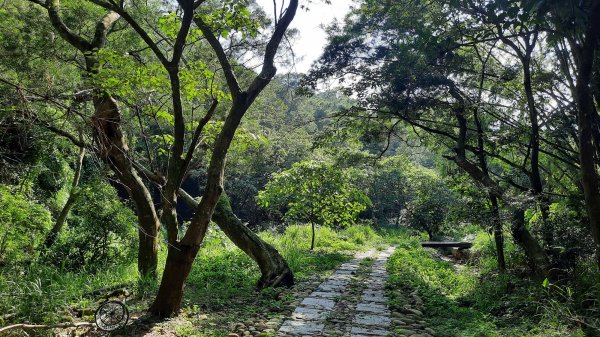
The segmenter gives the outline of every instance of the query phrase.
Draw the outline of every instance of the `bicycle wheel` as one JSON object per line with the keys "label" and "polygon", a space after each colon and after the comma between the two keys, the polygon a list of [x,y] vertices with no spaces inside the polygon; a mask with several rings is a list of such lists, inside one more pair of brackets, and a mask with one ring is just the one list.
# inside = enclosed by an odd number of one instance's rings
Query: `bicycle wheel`
{"label": "bicycle wheel", "polygon": [[119,301],[110,300],[103,303],[96,311],[95,316],[95,320],[96,324],[101,330],[108,331],[113,331],[122,327],[125,326],[129,318],[129,314],[128,309],[124,303]]}

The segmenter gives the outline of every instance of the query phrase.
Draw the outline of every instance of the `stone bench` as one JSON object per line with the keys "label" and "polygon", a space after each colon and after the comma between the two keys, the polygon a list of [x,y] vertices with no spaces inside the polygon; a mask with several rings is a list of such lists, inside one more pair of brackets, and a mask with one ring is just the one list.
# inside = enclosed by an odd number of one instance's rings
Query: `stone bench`
{"label": "stone bench", "polygon": [[436,248],[452,248],[452,255],[455,259],[460,260],[464,258],[463,250],[468,249],[472,247],[472,242],[450,241],[426,241],[421,243],[421,247]]}
{"label": "stone bench", "polygon": [[468,249],[472,247],[472,243],[470,242],[448,241],[424,241],[426,242],[421,242],[422,247],[439,248],[451,248]]}

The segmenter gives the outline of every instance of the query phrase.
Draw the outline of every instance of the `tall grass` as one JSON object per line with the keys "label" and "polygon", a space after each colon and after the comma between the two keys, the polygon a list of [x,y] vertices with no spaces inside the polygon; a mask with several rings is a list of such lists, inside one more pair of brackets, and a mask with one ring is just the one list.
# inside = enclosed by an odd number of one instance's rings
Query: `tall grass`
{"label": "tall grass", "polygon": [[574,326],[570,326],[568,321],[559,320],[557,316],[544,315],[547,294],[537,280],[509,274],[499,274],[491,269],[494,265],[494,254],[485,238],[486,233],[480,233],[473,248],[473,255],[479,257],[470,264],[456,268],[450,263],[434,258],[432,254],[419,245],[419,238],[404,232],[399,232],[397,249],[388,262],[390,277],[389,282],[392,288],[403,288],[416,289],[425,302],[425,313],[428,318],[429,325],[437,331],[437,336],[444,337],[473,336],[490,337],[513,336],[583,336],[583,332]]}
{"label": "tall grass", "polygon": [[[140,309],[146,306],[154,294],[158,285],[155,281],[139,280],[135,260],[132,258],[103,268],[96,268],[93,273],[84,269],[78,272],[63,271],[53,266],[35,263],[25,268],[0,269],[0,326],[16,322],[47,324],[72,319],[70,307],[94,309],[97,305],[91,297],[85,296],[93,291],[125,283],[138,301]],[[184,303],[185,307],[213,308],[217,309],[229,305],[238,298],[255,295],[254,286],[260,275],[257,267],[252,260],[228,240],[218,228],[211,226],[188,279]],[[295,274],[296,280],[301,281],[313,274],[333,269],[351,257],[354,251],[367,249],[381,243],[383,238],[368,226],[354,226],[338,231],[325,227],[316,228],[316,247],[314,251],[309,251],[311,231],[309,225],[291,225],[282,234],[268,231],[260,233],[261,237],[276,247],[285,258]],[[166,248],[163,244],[160,250],[158,271],[160,276],[166,259]]]}

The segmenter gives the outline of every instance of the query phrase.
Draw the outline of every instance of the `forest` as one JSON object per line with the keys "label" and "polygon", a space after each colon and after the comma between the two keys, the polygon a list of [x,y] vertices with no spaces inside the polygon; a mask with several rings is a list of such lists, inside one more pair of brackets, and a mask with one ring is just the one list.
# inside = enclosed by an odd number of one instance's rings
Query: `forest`
{"label": "forest", "polygon": [[297,17],[331,10],[332,0],[7,0],[0,2],[0,336],[156,336],[237,337],[340,336],[349,337],[600,336],[600,0],[348,0],[349,11],[341,19],[323,23],[327,43],[308,71],[297,71],[297,42],[310,31]]}

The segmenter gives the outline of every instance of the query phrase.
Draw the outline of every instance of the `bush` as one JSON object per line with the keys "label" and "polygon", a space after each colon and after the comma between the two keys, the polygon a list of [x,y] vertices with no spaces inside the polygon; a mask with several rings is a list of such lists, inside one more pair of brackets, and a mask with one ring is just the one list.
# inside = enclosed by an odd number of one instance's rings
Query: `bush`
{"label": "bush", "polygon": [[53,247],[46,260],[62,269],[75,270],[83,268],[90,270],[118,263],[129,257],[133,257],[137,248],[137,220],[132,210],[122,203],[113,187],[103,182],[98,182],[94,184],[89,184],[83,190],[68,219],[68,224],[59,235],[59,239]]}
{"label": "bush", "polygon": [[35,201],[30,200],[20,193],[14,188],[0,185],[0,266],[8,263],[17,264],[26,260],[32,260],[35,255],[35,250],[39,244],[44,238],[52,223],[52,219],[49,211],[40,204]]}

